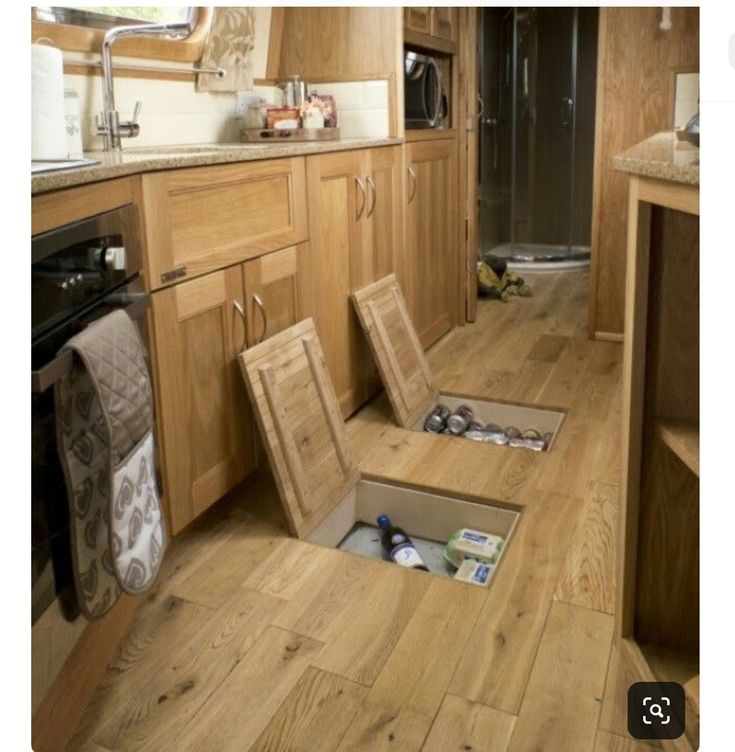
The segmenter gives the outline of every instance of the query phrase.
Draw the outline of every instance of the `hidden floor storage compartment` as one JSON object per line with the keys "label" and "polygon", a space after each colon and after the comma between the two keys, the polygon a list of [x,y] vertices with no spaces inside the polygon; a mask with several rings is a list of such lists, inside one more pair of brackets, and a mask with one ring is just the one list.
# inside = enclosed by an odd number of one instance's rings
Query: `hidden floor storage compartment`
{"label": "hidden floor storage compartment", "polygon": [[[352,297],[358,316],[376,361],[388,397],[399,425],[412,430],[423,431],[426,419],[438,405],[444,405],[454,412],[462,405],[470,406],[478,429],[494,424],[503,431],[492,433],[484,430],[475,432],[473,438],[491,443],[547,451],[551,449],[566,414],[556,410],[482,400],[475,397],[441,392],[436,386],[417,333],[411,320],[406,303],[395,275],[391,274],[354,293]],[[517,429],[521,433],[532,431],[542,437],[547,436],[545,441],[526,442],[519,438],[505,442],[502,437],[510,439],[508,428]]]}
{"label": "hidden floor storage compartment", "polygon": [[[510,437],[509,428],[515,428],[523,434],[532,430],[541,437],[546,437],[542,451],[550,451],[566,414],[560,411],[513,404],[480,400],[472,397],[447,393],[439,393],[437,403],[446,406],[452,414],[461,406],[466,405],[472,410],[474,420],[486,427],[491,424],[499,426],[506,432],[506,438]],[[426,420],[437,405],[433,405],[410,427],[415,431],[424,431]],[[458,437],[448,434],[449,438],[467,438],[462,435]],[[488,443],[500,444],[500,441],[492,441]],[[512,440],[509,446],[515,446]]]}
{"label": "hidden floor storage compartment", "polygon": [[451,578],[457,570],[446,562],[443,555],[445,543],[454,532],[464,527],[502,537],[504,547],[491,569],[497,569],[510,543],[519,512],[487,504],[482,504],[423,489],[400,486],[385,482],[362,479],[307,538],[311,542],[375,559],[386,560],[380,540],[381,532],[376,523],[377,516],[387,514],[393,523],[408,533],[431,573]]}
{"label": "hidden floor storage compartment", "polygon": [[430,542],[443,545],[457,529],[468,528],[504,538],[503,545],[490,568],[497,568],[509,544],[520,512],[486,503],[479,503],[431,489],[362,478],[351,454],[333,385],[325,366],[322,349],[312,320],[308,319],[239,354],[239,361],[291,532],[297,537],[324,546],[383,557],[379,545],[371,549],[371,534],[354,528],[358,524],[375,526],[378,515],[385,514],[411,537],[427,540],[426,555],[435,574],[453,575],[436,561],[442,550]]}

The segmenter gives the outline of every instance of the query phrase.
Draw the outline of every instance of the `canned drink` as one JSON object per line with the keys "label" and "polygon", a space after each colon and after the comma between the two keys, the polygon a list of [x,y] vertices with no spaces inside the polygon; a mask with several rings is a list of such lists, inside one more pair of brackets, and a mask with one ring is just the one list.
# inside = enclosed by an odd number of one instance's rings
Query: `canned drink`
{"label": "canned drink", "polygon": [[493,433],[504,433],[504,429],[500,425],[496,423],[488,423],[485,427],[485,431]]}
{"label": "canned drink", "polygon": [[522,432],[521,436],[525,439],[542,439],[540,432],[535,429],[531,429],[527,429]]}
{"label": "canned drink", "polygon": [[474,441],[497,445],[503,445],[508,444],[508,440],[504,433],[499,434],[482,430],[469,429],[461,436]]}
{"label": "canned drink", "polygon": [[424,426],[425,431],[435,433],[441,433],[445,428],[447,419],[451,415],[449,408],[444,405],[438,404],[426,419]]}
{"label": "canned drink", "polygon": [[483,424],[476,420],[472,420],[467,427],[467,431],[485,431]]}
{"label": "canned drink", "polygon": [[535,451],[542,451],[547,447],[543,439],[525,438],[517,436],[510,439],[508,443],[509,447],[523,448]]}
{"label": "canned drink", "polygon": [[552,432],[548,432],[544,434],[543,433],[542,439],[544,440],[546,448],[548,449],[548,448],[552,442],[554,437],[554,433]]}
{"label": "canned drink", "polygon": [[522,432],[517,427],[513,426],[509,426],[504,429],[505,436],[506,435],[510,441],[511,440],[520,436]]}
{"label": "canned drink", "polygon": [[470,407],[466,405],[461,405],[453,414],[448,417],[447,422],[447,428],[449,432],[455,435],[462,435],[468,428],[474,417],[474,413]]}

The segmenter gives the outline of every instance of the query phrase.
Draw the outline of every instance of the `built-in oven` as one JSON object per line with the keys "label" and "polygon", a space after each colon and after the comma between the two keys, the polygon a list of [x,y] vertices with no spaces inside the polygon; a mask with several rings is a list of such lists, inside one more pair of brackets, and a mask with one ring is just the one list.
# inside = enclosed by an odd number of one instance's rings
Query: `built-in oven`
{"label": "built-in oven", "polygon": [[31,501],[32,529],[32,624],[57,598],[65,617],[72,621],[78,613],[73,581],[69,516],[66,486],[56,447],[54,403],[54,383],[73,365],[70,352],[59,355],[60,348],[75,334],[96,319],[115,309],[124,309],[138,325],[146,343],[144,319],[150,299],[145,292],[140,274],[141,255],[137,211],[131,204],[117,209],[32,237],[32,341],[31,345],[32,463]]}
{"label": "built-in oven", "polygon": [[444,87],[441,65],[438,59],[414,51],[406,50],[404,54],[404,81],[405,129],[424,129],[445,127],[448,114],[448,100]]}

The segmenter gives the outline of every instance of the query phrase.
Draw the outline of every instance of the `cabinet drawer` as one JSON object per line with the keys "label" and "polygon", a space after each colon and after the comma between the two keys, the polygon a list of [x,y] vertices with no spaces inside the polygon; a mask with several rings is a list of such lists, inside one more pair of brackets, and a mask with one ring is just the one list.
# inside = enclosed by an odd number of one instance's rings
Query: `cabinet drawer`
{"label": "cabinet drawer", "polygon": [[300,157],[241,164],[196,168],[149,174],[143,177],[142,190],[146,221],[146,270],[149,288],[154,289],[215,270],[305,240],[308,234],[307,225],[304,159]]}

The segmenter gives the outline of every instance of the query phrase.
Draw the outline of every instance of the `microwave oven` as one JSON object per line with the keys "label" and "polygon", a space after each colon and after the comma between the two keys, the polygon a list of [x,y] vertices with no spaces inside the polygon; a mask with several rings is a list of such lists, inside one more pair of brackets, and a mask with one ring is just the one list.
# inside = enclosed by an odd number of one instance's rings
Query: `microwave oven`
{"label": "microwave oven", "polygon": [[443,128],[448,114],[448,100],[444,90],[441,69],[435,58],[412,51],[406,50],[404,54],[404,70],[405,128],[413,129]]}

